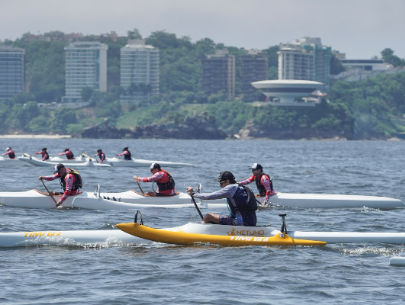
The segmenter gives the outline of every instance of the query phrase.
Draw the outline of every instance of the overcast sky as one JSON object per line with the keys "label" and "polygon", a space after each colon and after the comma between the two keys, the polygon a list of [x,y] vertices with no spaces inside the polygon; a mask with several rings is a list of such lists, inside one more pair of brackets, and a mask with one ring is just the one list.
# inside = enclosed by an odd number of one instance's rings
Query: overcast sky
{"label": "overcast sky", "polygon": [[223,43],[228,46],[262,49],[281,43],[285,43],[304,36],[320,37],[323,44],[330,46],[335,50],[345,53],[348,59],[368,59],[374,56],[380,56],[380,52],[385,48],[391,48],[398,57],[405,58],[405,0],[221,0],[67,0],[0,0],[0,40],[9,39],[13,40],[28,32],[35,34],[57,30],[67,33],[99,34],[115,31],[124,37],[130,29],[138,28],[143,37],[149,36],[151,32],[161,30],[176,34],[178,37],[189,36],[193,42],[208,37],[216,43]]}

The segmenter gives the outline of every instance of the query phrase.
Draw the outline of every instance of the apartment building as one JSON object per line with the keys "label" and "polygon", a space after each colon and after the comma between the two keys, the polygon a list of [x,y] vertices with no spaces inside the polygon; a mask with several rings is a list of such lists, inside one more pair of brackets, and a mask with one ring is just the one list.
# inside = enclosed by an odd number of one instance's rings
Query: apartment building
{"label": "apartment building", "polygon": [[247,50],[245,55],[241,57],[242,71],[241,79],[242,85],[242,93],[244,96],[245,101],[252,101],[256,100],[256,93],[257,89],[251,85],[252,82],[267,80],[268,74],[268,60],[266,54],[263,53],[257,50]]}
{"label": "apartment building", "polygon": [[322,45],[320,38],[303,37],[288,44],[281,44],[278,54],[278,78],[281,80],[308,80],[322,82],[324,85],[324,90],[328,92],[330,85],[330,73],[331,47]]}
{"label": "apartment building", "polygon": [[103,92],[107,92],[107,55],[108,45],[99,42],[87,41],[81,42],[71,42],[65,49],[66,62],[65,75],[65,94],[67,95],[62,98],[62,102],[76,102],[81,100],[81,92],[83,88],[88,87],[96,91]]}
{"label": "apartment building", "polygon": [[150,45],[146,45],[144,40],[136,39],[138,40],[129,40],[127,45],[120,50],[121,60],[120,84],[126,91],[121,97],[121,102],[128,103],[137,102],[159,94],[159,84],[160,80],[159,75],[159,50]]}
{"label": "apartment building", "polygon": [[203,90],[207,95],[214,94],[224,91],[229,99],[233,98],[235,95],[235,56],[229,54],[228,50],[224,49],[222,50],[216,50],[216,53],[213,55],[206,55],[202,60],[202,67],[203,71],[202,84]]}
{"label": "apartment building", "polygon": [[24,68],[25,70],[25,49],[8,46],[0,46],[0,101],[8,100],[9,99],[16,95],[22,94],[24,93],[25,77]]}

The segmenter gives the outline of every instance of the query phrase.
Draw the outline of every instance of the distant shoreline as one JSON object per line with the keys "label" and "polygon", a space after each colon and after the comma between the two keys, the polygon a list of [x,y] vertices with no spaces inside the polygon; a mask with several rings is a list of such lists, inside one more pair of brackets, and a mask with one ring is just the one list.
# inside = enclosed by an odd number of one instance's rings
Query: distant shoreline
{"label": "distant shoreline", "polygon": [[[293,140],[298,141],[404,141],[404,139],[396,137],[393,137],[385,139],[366,139],[348,140],[345,138],[336,137],[332,138],[317,138],[313,137],[296,139],[277,139],[267,138],[241,137],[239,138],[235,137],[234,140],[246,141],[253,140],[267,140],[272,141],[274,140],[289,141]],[[38,135],[14,135],[0,135],[0,139],[68,139],[73,138],[72,135],[42,135],[44,134]],[[98,139],[96,138],[85,138],[88,139]],[[147,139],[145,138],[138,138],[141,139]],[[178,140],[184,140],[183,138]],[[152,138],[146,138],[149,139],[154,139]],[[174,138],[169,138],[172,139]],[[189,139],[192,140],[194,139]]]}
{"label": "distant shoreline", "polygon": [[0,138],[6,138],[25,139],[30,139],[34,138],[43,139],[63,139],[72,138],[72,136],[70,135],[0,135]]}

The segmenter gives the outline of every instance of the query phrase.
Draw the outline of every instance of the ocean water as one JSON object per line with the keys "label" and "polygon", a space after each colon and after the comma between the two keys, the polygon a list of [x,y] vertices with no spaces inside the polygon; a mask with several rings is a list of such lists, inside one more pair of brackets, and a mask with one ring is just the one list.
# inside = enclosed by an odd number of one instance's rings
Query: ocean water
{"label": "ocean water", "polygon": [[[405,255],[404,245],[374,244],[339,244],[320,247],[228,247],[207,245],[189,246],[154,244],[146,245],[127,244],[109,245],[45,246],[8,248],[0,248],[0,304],[250,304],[338,304],[343,303],[388,304],[401,304],[405,298],[404,268],[389,266],[389,259],[395,255]],[[405,142],[369,141],[276,141],[262,140],[240,141],[141,140],[26,139],[0,139],[0,148],[11,146],[18,155],[38,151],[45,145],[52,156],[68,147],[77,155],[83,152],[92,155],[101,147],[109,157],[119,153],[127,145],[135,158],[193,163],[193,167],[167,168],[175,178],[177,191],[185,191],[187,186],[196,187],[200,182],[207,192],[220,188],[216,181],[219,171],[231,170],[239,181],[251,175],[249,167],[255,162],[262,163],[266,173],[272,175],[275,189],[281,192],[355,194],[392,197],[405,201]],[[365,208],[351,209],[296,209],[275,208],[257,212],[259,224],[270,224],[279,230],[281,223],[278,213],[287,213],[288,230],[312,231],[405,232],[405,209],[383,211]],[[93,230],[114,229],[116,223],[133,221],[134,211],[104,211],[77,209],[47,210],[14,208],[0,205],[0,232],[56,230]],[[119,192],[138,188],[131,176],[149,176],[149,168],[82,168],[80,172],[84,178],[85,190],[93,191],[99,183],[103,192]],[[0,191],[22,191],[34,188],[44,190],[37,176],[53,174],[50,168],[19,166],[10,168],[0,168]],[[172,209],[141,209],[145,225],[158,228],[174,226],[201,220],[194,208]],[[59,191],[58,181],[46,182],[49,189]],[[150,189],[150,184],[141,184],[144,190]]]}

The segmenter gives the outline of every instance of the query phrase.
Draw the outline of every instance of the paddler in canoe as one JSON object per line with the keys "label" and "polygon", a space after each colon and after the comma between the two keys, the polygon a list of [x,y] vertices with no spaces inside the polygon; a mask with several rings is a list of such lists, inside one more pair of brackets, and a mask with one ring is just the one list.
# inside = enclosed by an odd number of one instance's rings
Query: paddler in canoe
{"label": "paddler in canoe", "polygon": [[97,154],[95,154],[96,158],[99,157],[99,161],[97,162],[102,163],[106,158],[105,153],[103,152],[101,148],[97,150]]}
{"label": "paddler in canoe", "polygon": [[66,155],[67,159],[70,160],[74,159],[74,154],[70,150],[69,148],[65,148],[64,152],[62,153],[58,153],[58,155]]}
{"label": "paddler in canoe", "polygon": [[47,148],[45,147],[39,152],[35,152],[33,153],[38,155],[41,154],[42,156],[42,161],[50,160],[49,159],[49,155],[47,151]]}
{"label": "paddler in canoe", "polygon": [[262,165],[258,164],[259,163],[254,163],[251,168],[252,172],[252,176],[249,178],[238,183],[242,185],[246,185],[249,184],[254,181],[259,192],[259,197],[264,197],[264,201],[260,204],[264,206],[268,204],[269,202],[270,197],[277,194],[277,192],[275,192],[273,188],[273,184],[271,179],[270,176],[264,173]]}
{"label": "paddler in canoe", "polygon": [[124,160],[130,161],[132,160],[132,156],[130,151],[129,151],[128,147],[125,147],[123,150],[123,152],[119,154],[117,154],[118,157],[123,156],[124,156]]}
{"label": "paddler in canoe", "polygon": [[55,170],[54,175],[50,176],[39,176],[39,180],[51,181],[59,178],[61,186],[64,192],[62,197],[58,201],[55,206],[59,206],[70,196],[76,195],[80,193],[80,188],[82,188],[82,179],[79,173],[73,169],[66,168],[62,163],[58,163],[60,164],[55,165]]}
{"label": "paddler in canoe", "polygon": [[4,155],[2,156],[8,155],[10,159],[15,159],[15,154],[11,147],[7,147],[6,149],[6,153],[1,154]]}
{"label": "paddler in canoe", "polygon": [[162,169],[158,163],[151,163],[150,170],[153,175],[149,177],[138,177],[136,174],[132,177],[138,182],[157,182],[157,192],[146,192],[146,195],[153,196],[171,196],[176,194],[175,189],[175,183],[170,173]]}
{"label": "paddler in canoe", "polygon": [[221,189],[212,193],[195,193],[192,187],[188,187],[187,191],[190,195],[203,200],[209,200],[226,198],[231,214],[226,216],[222,215],[209,213],[205,215],[202,221],[204,223],[213,223],[223,225],[246,226],[256,226],[256,215],[257,205],[255,197],[252,191],[246,187],[236,183],[234,175],[228,171],[224,171],[219,174],[218,181],[220,184]]}

